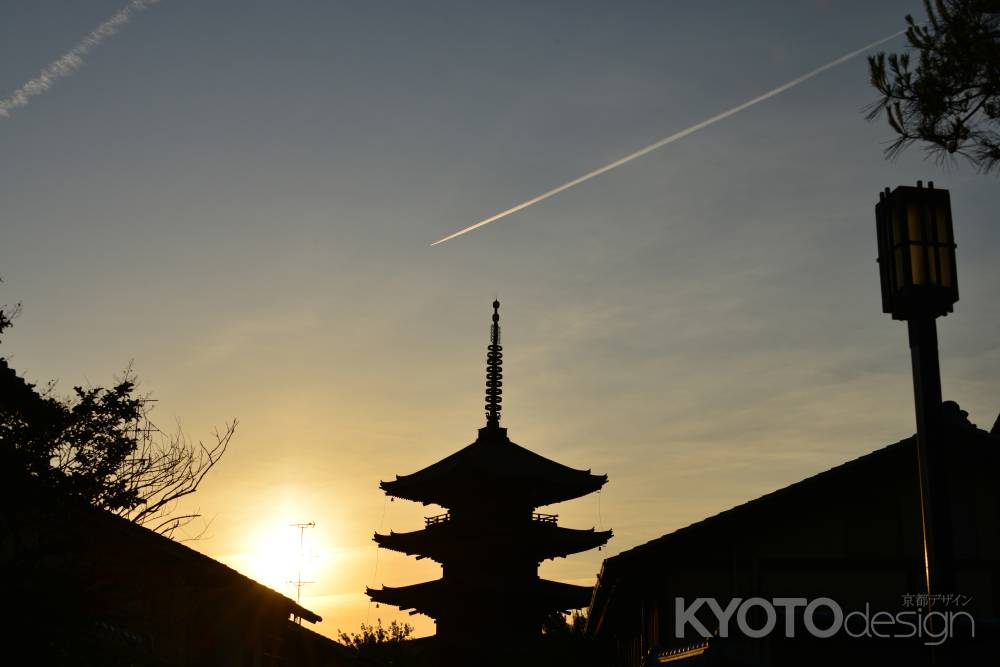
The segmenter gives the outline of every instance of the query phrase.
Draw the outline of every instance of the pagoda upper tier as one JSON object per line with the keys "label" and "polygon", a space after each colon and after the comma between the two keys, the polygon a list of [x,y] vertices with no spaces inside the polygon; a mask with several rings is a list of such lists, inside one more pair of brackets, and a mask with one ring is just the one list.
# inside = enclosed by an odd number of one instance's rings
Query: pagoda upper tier
{"label": "pagoda upper tier", "polygon": [[574,469],[558,463],[524,448],[509,440],[505,428],[489,425],[479,430],[479,435],[474,443],[415,473],[396,477],[394,481],[381,481],[380,486],[388,495],[428,504],[437,504],[447,508],[464,505],[474,498],[503,498],[516,504],[535,508],[580,497],[598,490],[608,481],[607,475],[596,475],[587,470]]}

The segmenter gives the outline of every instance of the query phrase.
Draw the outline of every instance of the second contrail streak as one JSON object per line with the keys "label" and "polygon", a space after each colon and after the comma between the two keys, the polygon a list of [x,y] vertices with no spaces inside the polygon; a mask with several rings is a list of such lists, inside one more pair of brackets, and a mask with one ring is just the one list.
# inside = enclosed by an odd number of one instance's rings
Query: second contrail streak
{"label": "second contrail streak", "polygon": [[158,3],[160,0],[131,0],[128,4],[88,34],[67,52],[44,68],[38,75],[28,81],[9,96],[0,100],[0,119],[9,118],[14,109],[26,106],[31,98],[48,92],[57,80],[71,75],[83,65],[85,56],[129,22],[133,13],[144,10]]}
{"label": "second contrail streak", "polygon": [[623,165],[660,148],[692,134],[792,88],[873,48],[900,36],[906,31],[899,31],[853,51],[735,107],[729,109],[647,146],[535,197],[440,239],[430,245],[438,245],[515,213]]}

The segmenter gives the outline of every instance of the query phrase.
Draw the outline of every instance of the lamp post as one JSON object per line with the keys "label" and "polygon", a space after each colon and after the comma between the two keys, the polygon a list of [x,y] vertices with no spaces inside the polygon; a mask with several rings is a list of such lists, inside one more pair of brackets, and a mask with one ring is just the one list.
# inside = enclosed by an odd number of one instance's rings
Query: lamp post
{"label": "lamp post", "polygon": [[947,462],[939,432],[939,414],[942,400],[935,319],[950,312],[958,296],[954,237],[948,190],[935,189],[931,181],[925,189],[918,180],[917,187],[901,186],[890,192],[888,188],[880,194],[876,209],[878,260],[884,312],[892,314],[893,319],[907,321],[912,364],[917,431],[917,448],[925,581],[928,593],[954,591],[954,555],[947,484]]}

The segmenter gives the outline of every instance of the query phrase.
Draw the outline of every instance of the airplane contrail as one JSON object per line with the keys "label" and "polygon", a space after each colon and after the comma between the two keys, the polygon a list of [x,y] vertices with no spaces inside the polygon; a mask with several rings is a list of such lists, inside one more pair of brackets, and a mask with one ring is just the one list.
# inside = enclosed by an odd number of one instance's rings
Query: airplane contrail
{"label": "airplane contrail", "polygon": [[873,48],[904,34],[906,30],[902,30],[868,44],[754,98],[671,135],[555,188],[440,239],[430,245],[433,246],[446,242],[481,227],[506,217],[623,165],[675,141],[679,140],[792,88]]}
{"label": "airplane contrail", "polygon": [[69,76],[83,65],[85,56],[104,41],[118,32],[119,29],[129,22],[133,14],[157,4],[160,0],[131,0],[128,4],[78,42],[74,47],[44,68],[38,75],[28,81],[6,98],[0,99],[0,119],[9,118],[13,109],[26,106],[31,98],[47,92],[57,80]]}

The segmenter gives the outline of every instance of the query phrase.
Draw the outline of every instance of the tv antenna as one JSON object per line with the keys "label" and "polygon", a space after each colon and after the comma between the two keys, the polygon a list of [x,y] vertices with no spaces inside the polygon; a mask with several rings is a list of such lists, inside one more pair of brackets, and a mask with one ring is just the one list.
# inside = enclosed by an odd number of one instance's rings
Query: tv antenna
{"label": "tv antenna", "polygon": [[306,523],[294,523],[289,525],[298,529],[300,537],[299,544],[299,554],[297,576],[296,580],[286,582],[295,585],[296,589],[296,603],[300,605],[301,591],[303,586],[308,584],[315,583],[314,581],[306,581],[302,580],[302,572],[304,557],[304,532],[307,528],[311,528],[315,527],[316,523],[311,521]]}

